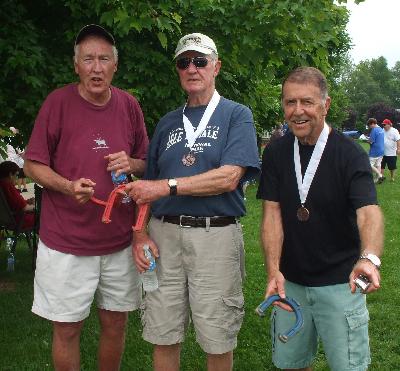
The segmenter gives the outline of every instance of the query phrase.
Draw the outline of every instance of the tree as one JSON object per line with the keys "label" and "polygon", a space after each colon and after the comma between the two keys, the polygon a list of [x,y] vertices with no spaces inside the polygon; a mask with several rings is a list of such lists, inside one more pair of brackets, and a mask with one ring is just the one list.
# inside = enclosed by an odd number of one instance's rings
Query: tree
{"label": "tree", "polygon": [[344,77],[342,78],[341,83],[345,90],[349,100],[348,110],[356,113],[357,120],[359,128],[365,126],[365,122],[368,117],[376,117],[370,113],[380,111],[385,112],[394,112],[394,108],[400,107],[400,62],[398,62],[392,70],[388,68],[387,61],[383,56],[379,58],[360,62],[357,66],[353,66],[351,70],[347,70]]}
{"label": "tree", "polygon": [[395,108],[400,109],[400,61],[397,61],[395,65],[391,71],[392,75],[392,78],[390,82],[391,86],[391,94],[392,104],[393,104]]}
{"label": "tree", "polygon": [[[350,41],[345,29],[348,18],[347,10],[331,0],[309,0],[305,3],[286,0],[171,0],[158,1],[96,0],[88,2],[77,0],[31,2],[27,0],[3,0],[2,9],[8,9],[0,15],[0,57],[4,63],[0,80],[0,127],[14,126],[20,128],[25,142],[31,131],[34,119],[45,96],[56,87],[76,81],[71,60],[75,34],[84,25],[90,23],[102,24],[113,32],[120,53],[119,68],[114,84],[136,95],[141,104],[150,133],[164,113],[183,103],[185,98],[178,84],[172,59],[176,42],[183,34],[194,31],[206,33],[216,41],[223,65],[217,84],[218,91],[226,97],[243,103],[251,107],[259,130],[273,126],[281,119],[280,98],[280,84],[284,75],[293,68],[302,65],[316,66],[325,72],[331,81],[335,79],[344,55],[349,49]],[[331,112],[335,124],[341,124],[341,108],[334,105]]]}
{"label": "tree", "polygon": [[378,122],[378,125],[382,123],[384,119],[389,119],[394,124],[400,123],[400,112],[399,112],[392,107],[387,105],[383,103],[377,103],[368,108],[367,114],[368,115],[366,116],[375,118]]}

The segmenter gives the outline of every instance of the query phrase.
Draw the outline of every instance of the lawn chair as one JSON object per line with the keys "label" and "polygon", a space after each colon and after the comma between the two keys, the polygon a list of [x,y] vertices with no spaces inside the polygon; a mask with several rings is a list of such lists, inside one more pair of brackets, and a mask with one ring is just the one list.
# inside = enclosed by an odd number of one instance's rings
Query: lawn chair
{"label": "lawn chair", "polygon": [[39,234],[40,224],[40,213],[41,209],[42,191],[43,188],[39,185],[35,183],[34,186],[35,211],[35,218],[34,229],[35,233],[33,233],[33,240],[32,263],[32,268],[34,271],[36,264],[38,242],[37,238]]}
{"label": "lawn chair", "polygon": [[[15,255],[18,238],[20,234],[24,235],[28,244],[29,249],[30,249],[34,255],[35,248],[34,245],[35,226],[28,228],[22,226],[23,222],[23,216],[25,212],[22,210],[15,212],[10,209],[8,202],[2,190],[0,188],[0,230],[4,232],[5,237],[12,238],[13,242],[11,249],[11,252]],[[17,224],[17,219],[19,221]]]}

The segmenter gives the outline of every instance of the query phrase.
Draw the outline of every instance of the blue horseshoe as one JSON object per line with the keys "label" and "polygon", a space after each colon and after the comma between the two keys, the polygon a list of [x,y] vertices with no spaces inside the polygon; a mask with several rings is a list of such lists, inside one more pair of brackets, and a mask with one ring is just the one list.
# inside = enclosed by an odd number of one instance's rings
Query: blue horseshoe
{"label": "blue horseshoe", "polygon": [[296,319],[295,325],[283,334],[278,335],[280,342],[286,343],[292,337],[297,334],[303,325],[304,322],[301,310],[300,305],[295,299],[287,297],[283,299],[279,295],[275,294],[270,296],[261,303],[256,309],[256,313],[260,316],[265,316],[265,312],[270,305],[275,301],[279,301],[288,305],[293,309]]}

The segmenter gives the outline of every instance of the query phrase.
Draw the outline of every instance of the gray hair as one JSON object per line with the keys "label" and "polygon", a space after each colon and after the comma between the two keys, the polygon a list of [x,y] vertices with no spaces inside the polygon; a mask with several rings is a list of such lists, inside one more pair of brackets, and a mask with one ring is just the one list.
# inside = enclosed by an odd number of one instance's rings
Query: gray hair
{"label": "gray hair", "polygon": [[210,54],[209,55],[212,60],[217,61],[218,59],[218,55],[214,52],[213,52]]}
{"label": "gray hair", "polygon": [[328,96],[328,86],[326,78],[322,72],[316,68],[312,67],[299,67],[292,71],[291,71],[285,79],[282,85],[282,92],[284,86],[286,82],[290,82],[302,84],[308,84],[306,83],[312,84],[319,88],[321,95],[322,100],[325,102]]}
{"label": "gray hair", "polygon": [[[73,59],[76,64],[78,61],[79,48],[79,44],[76,44],[74,47],[74,55]],[[114,55],[115,62],[118,62],[118,51],[114,44],[113,46],[112,44],[113,57]]]}

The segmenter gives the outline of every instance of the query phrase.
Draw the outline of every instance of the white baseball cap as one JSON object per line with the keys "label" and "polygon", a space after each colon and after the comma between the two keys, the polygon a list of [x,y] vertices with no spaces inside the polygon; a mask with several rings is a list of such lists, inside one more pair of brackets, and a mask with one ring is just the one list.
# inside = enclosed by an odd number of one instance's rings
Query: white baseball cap
{"label": "white baseball cap", "polygon": [[175,53],[175,58],[181,54],[187,51],[197,51],[204,54],[208,55],[212,53],[218,54],[216,46],[213,40],[209,37],[203,34],[199,33],[192,33],[182,37],[179,41],[176,48]]}

